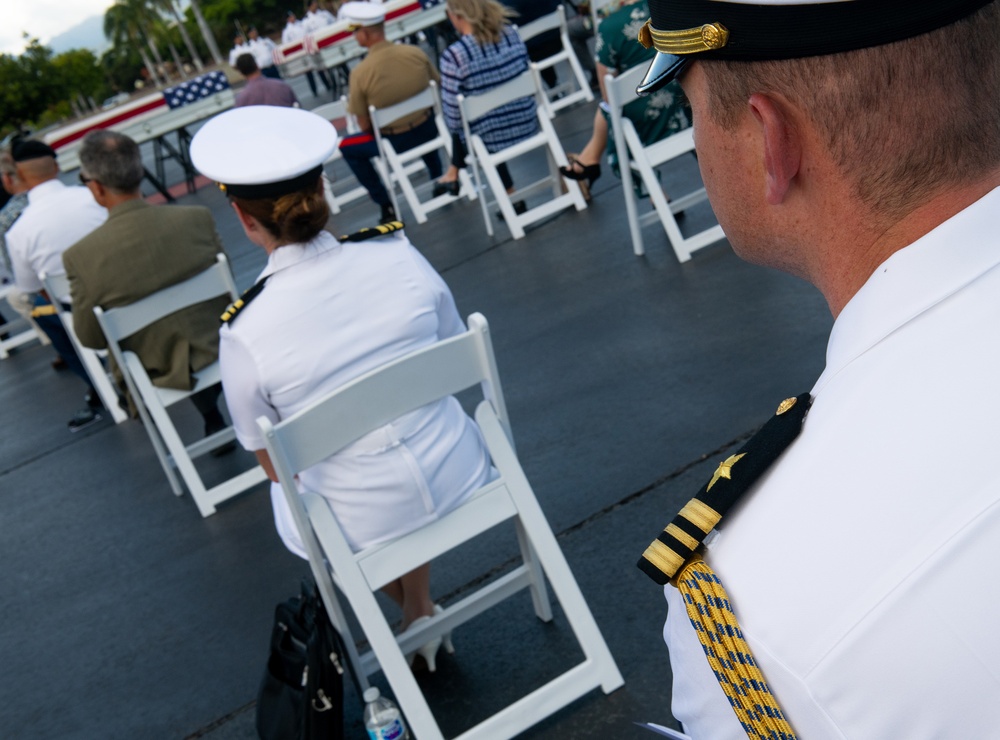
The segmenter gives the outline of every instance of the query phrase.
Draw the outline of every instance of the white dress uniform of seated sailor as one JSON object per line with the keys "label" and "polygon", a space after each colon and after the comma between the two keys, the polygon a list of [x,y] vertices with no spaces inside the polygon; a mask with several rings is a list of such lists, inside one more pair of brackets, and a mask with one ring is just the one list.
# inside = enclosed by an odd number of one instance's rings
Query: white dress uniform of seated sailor
{"label": "white dress uniform of seated sailor", "polygon": [[[242,306],[221,328],[220,359],[223,385],[239,442],[257,455],[273,481],[276,477],[254,420],[263,415],[276,423],[361,375],[416,350],[466,331],[447,285],[403,234],[401,222],[381,228],[389,234],[365,241],[339,240],[324,230],[329,216],[320,179],[322,164],[337,145],[337,134],[325,119],[305,110],[262,106],[229,110],[211,119],[194,138],[190,151],[196,168],[224,188],[249,239],[268,252],[267,264]],[[337,454],[298,475],[303,488],[324,495],[352,547],[359,550],[413,531],[447,513],[495,476],[480,431],[451,396],[417,410],[371,432]],[[435,612],[429,591],[427,564],[384,589],[403,608],[403,627]],[[278,483],[272,484],[272,502],[279,535],[290,550],[305,558],[303,546]]]}

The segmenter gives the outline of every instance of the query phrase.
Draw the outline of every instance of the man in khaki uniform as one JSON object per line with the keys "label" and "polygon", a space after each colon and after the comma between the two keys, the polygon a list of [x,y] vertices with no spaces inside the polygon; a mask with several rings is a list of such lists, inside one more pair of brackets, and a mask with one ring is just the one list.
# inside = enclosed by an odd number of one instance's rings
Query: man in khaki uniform
{"label": "man in khaki uniform", "polygon": [[[85,136],[80,152],[81,176],[96,201],[110,211],[106,222],[63,253],[63,261],[70,287],[75,332],[83,345],[97,349],[108,345],[92,310],[97,305],[107,309],[128,305],[158,291],[189,278],[213,265],[222,247],[209,209],[199,206],[152,206],[142,199],[139,187],[144,172],[138,145],[125,135],[100,129]],[[189,307],[166,317],[128,338],[122,346],[137,353],[155,386],[190,390],[193,385],[192,374],[217,360],[219,318],[229,300],[224,296]],[[216,385],[190,397],[204,419],[206,435],[226,427],[216,402],[222,388]]]}
{"label": "man in khaki uniform", "polygon": [[[439,82],[441,77],[425,53],[416,46],[390,43],[385,36],[385,15],[381,5],[367,2],[348,2],[341,7],[339,18],[353,24],[355,38],[360,45],[368,49],[367,57],[351,71],[349,83],[350,93],[347,110],[358,119],[361,133],[344,137],[340,144],[341,153],[355,175],[381,209],[381,222],[396,219],[390,198],[371,161],[378,153],[368,114],[369,105],[379,109],[399,103],[424,91],[432,81]],[[438,136],[431,108],[406,116],[381,129],[380,134],[391,142],[396,151],[407,151]],[[423,156],[431,179],[435,180],[442,175],[442,166],[436,151]]]}

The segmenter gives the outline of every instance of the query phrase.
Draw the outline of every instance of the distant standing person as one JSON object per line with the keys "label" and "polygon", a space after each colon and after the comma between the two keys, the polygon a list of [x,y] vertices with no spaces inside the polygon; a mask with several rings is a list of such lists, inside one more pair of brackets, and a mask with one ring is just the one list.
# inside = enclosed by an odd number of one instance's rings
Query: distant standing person
{"label": "distant standing person", "polygon": [[233,41],[234,45],[229,54],[228,59],[230,66],[235,68],[238,57],[246,53],[252,53],[250,46],[247,42],[246,38],[241,34],[236,34]]}
{"label": "distant standing person", "polygon": [[245,77],[247,81],[245,86],[236,97],[234,106],[269,105],[289,107],[298,106],[299,102],[292,88],[282,80],[265,77],[258,68],[253,55],[249,54],[243,54],[236,61],[236,68]]}
{"label": "distant standing person", "polygon": [[251,27],[248,31],[248,45],[256,63],[262,74],[269,78],[280,79],[281,75],[274,63],[274,57],[275,43],[268,38],[261,36],[255,27]]}

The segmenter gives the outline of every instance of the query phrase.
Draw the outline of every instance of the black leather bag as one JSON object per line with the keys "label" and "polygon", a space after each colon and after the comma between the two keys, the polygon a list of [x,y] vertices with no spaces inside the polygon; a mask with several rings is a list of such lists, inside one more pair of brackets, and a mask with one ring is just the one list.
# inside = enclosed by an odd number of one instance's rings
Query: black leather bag
{"label": "black leather bag", "polygon": [[258,693],[256,708],[256,728],[261,740],[335,740],[344,738],[343,725],[343,645],[340,636],[332,626],[314,581],[309,577],[303,581],[301,594],[277,604],[268,660]]}

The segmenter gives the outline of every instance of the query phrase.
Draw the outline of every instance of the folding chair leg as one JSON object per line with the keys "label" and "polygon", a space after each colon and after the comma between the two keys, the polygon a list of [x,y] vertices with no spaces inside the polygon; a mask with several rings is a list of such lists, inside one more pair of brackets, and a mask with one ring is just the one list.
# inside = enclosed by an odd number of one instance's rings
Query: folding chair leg
{"label": "folding chair leg", "polygon": [[519,517],[515,522],[516,533],[522,557],[529,573],[531,584],[530,588],[534,609],[537,617],[544,622],[551,622],[553,617],[550,600],[546,586],[543,571],[538,561],[537,553],[533,549],[529,538]]}
{"label": "folding chair leg", "polygon": [[332,184],[327,175],[323,172],[322,177],[324,196],[332,214],[336,215],[340,213],[341,209],[337,200],[332,191]]}
{"label": "folding chair leg", "polygon": [[157,427],[136,390],[131,387],[129,389],[138,410],[140,418],[146,429],[149,437],[172,490],[176,496],[183,496],[184,488],[173,464],[173,460]]}
{"label": "folding chair leg", "polygon": [[[510,481],[510,488],[526,534],[536,552],[568,621],[585,654],[588,663],[592,663],[604,692],[609,693],[622,685],[624,681],[538,502],[533,495],[522,495],[521,491],[531,491],[530,486],[510,445],[490,445],[495,464]],[[483,431],[488,438],[506,438],[495,417],[484,419],[477,413],[481,428],[488,424],[493,428]]]}

